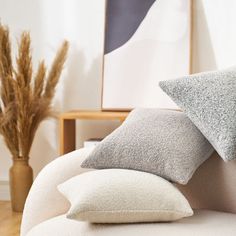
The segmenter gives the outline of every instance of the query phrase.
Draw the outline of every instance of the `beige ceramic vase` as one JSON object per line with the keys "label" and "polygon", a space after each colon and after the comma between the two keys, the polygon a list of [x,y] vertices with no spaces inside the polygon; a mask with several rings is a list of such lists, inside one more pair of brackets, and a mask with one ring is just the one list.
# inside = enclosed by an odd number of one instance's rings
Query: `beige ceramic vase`
{"label": "beige ceramic vase", "polygon": [[25,202],[30,189],[33,182],[33,171],[31,167],[29,166],[28,159],[18,158],[20,159],[13,159],[13,164],[9,171],[10,187],[11,202],[12,206],[12,210],[16,212],[21,212],[23,211]]}

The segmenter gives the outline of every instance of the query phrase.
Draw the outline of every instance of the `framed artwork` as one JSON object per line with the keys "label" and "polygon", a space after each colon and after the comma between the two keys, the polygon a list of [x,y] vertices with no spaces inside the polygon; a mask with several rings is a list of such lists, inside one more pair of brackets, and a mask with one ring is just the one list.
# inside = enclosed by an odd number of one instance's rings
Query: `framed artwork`
{"label": "framed artwork", "polygon": [[161,90],[158,85],[158,81],[176,78],[190,73],[191,60],[191,0],[111,0],[107,0],[106,7],[105,39],[104,48],[103,80],[102,103],[102,110],[129,110],[136,107],[149,107],[172,108],[178,108]]}

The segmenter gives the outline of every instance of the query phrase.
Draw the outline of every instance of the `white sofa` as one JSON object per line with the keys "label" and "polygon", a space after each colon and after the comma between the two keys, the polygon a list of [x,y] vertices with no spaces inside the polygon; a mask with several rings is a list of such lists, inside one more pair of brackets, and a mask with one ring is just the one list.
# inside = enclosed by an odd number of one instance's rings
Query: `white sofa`
{"label": "white sofa", "polygon": [[72,177],[88,170],[80,168],[80,164],[92,149],[81,149],[65,155],[52,162],[43,169],[36,179],[28,196],[23,214],[21,230],[21,236],[159,236],[179,236],[236,236],[236,161],[225,163],[218,157],[216,153],[200,167],[187,186],[178,186],[189,200],[193,208],[196,208],[194,216],[170,223],[121,224],[106,225],[98,224],[92,224],[66,219],[65,214],[69,207],[69,203],[57,190],[57,185]]}

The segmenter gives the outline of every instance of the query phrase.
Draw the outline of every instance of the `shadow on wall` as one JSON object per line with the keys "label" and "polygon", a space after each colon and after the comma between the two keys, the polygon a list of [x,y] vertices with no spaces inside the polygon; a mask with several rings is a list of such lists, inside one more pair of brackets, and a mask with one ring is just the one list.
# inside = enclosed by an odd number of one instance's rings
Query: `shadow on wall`
{"label": "shadow on wall", "polygon": [[[67,60],[66,67],[61,79],[62,79],[57,89],[57,93],[54,100],[54,105],[53,105],[58,113],[65,111],[76,109],[100,109],[101,105],[101,93],[102,61],[102,57],[95,58],[88,69],[86,69],[87,62],[83,51],[76,50],[75,46],[71,45],[70,53]],[[31,163],[34,170],[35,177],[39,171],[49,162],[56,158],[59,154],[59,125],[58,120],[50,119],[41,124],[34,141],[31,154]],[[95,132],[99,137],[103,137],[114,129],[113,121],[109,126],[106,122],[99,123],[97,122],[86,122],[84,121],[82,126],[80,121],[77,129],[79,134],[77,138],[80,148],[84,139],[93,137]],[[37,151],[43,146],[45,151],[41,153]],[[54,132],[48,132],[48,130],[52,131]]]}
{"label": "shadow on wall", "polygon": [[68,77],[64,80],[63,89],[63,97],[62,106],[63,110],[80,109],[100,109],[101,105],[101,89],[102,67],[102,56],[99,56],[94,59],[88,69],[86,67],[87,63],[86,58],[83,52],[78,50],[73,46],[71,51],[69,59],[68,57],[67,70],[68,72],[66,77]]}
{"label": "shadow on wall", "polygon": [[44,166],[56,158],[59,154],[58,142],[59,138],[58,139],[59,132],[58,121],[55,119],[50,118],[42,123],[39,128],[35,137],[35,138],[30,155],[30,163],[33,168],[34,172],[34,177],[38,176],[37,175]]}
{"label": "shadow on wall", "polygon": [[[102,55],[96,57],[88,67],[85,55],[82,51],[76,50],[76,48],[72,46],[72,48],[69,59],[67,63],[67,73],[66,78],[63,82],[63,93],[62,110],[66,111],[76,109],[83,109],[100,110],[101,108],[102,75]],[[83,141],[90,138],[100,138],[104,137],[109,134],[113,130],[118,127],[120,123],[116,121],[112,121],[108,122],[104,121],[84,121],[77,121],[77,130],[76,128],[77,138],[76,143],[78,148],[83,146]]]}
{"label": "shadow on wall", "polygon": [[[54,106],[58,113],[65,111],[76,109],[89,109],[93,110],[101,108],[101,90],[102,68],[102,57],[100,56],[96,57],[92,62],[90,66],[87,66],[86,58],[83,52],[75,49],[72,44],[66,67],[65,72],[62,76],[62,80],[59,85],[57,94],[54,101]],[[59,125],[58,120],[50,119],[41,124],[34,141],[32,149],[30,162],[34,170],[35,177],[41,169],[48,163],[56,158],[59,154]],[[120,123],[116,121],[111,122],[101,121],[78,121],[76,130],[77,136],[77,148],[82,147],[83,145],[83,141],[89,138],[96,137],[104,137],[118,127]],[[41,152],[37,151],[44,147],[44,151]]]}
{"label": "shadow on wall", "polygon": [[194,14],[193,15],[193,47],[192,45],[193,51],[193,66],[192,73],[202,72],[203,71],[216,70],[217,68],[217,64],[210,34],[203,4],[203,0],[196,0],[198,1],[193,1]]}

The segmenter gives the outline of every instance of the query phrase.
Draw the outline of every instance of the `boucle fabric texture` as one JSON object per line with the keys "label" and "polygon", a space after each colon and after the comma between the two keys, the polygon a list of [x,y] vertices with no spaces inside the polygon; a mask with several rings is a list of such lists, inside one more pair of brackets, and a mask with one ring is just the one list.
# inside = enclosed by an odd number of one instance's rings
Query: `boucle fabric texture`
{"label": "boucle fabric texture", "polygon": [[160,87],[175,101],[177,105],[181,107],[186,114],[205,136],[213,146],[218,153],[223,159],[225,161],[236,159],[236,67],[231,67],[231,68],[219,71],[208,72],[195,74],[171,81],[163,81],[159,83]]}
{"label": "boucle fabric texture", "polygon": [[139,170],[155,174],[173,182],[182,184],[186,184],[192,176],[195,171],[212,153],[214,149],[197,128],[183,112],[171,110],[165,110],[150,108],[139,108],[132,111],[129,115],[126,120],[121,126],[108,136],[99,144],[95,148],[85,161],[80,165],[84,168],[93,168],[97,169],[112,168],[119,168]]}
{"label": "boucle fabric texture", "polygon": [[71,207],[67,214],[67,218],[82,221],[86,221],[94,223],[122,223],[145,222],[159,222],[172,221],[193,215],[193,212],[188,202],[181,192],[177,188],[167,181],[160,177],[148,173],[131,170],[117,169],[108,169],[106,170],[98,170],[82,174],[72,178],[58,186],[59,191],[70,201]]}

